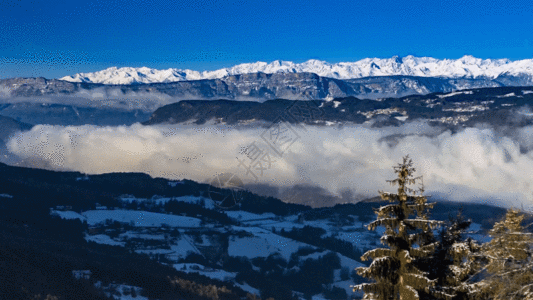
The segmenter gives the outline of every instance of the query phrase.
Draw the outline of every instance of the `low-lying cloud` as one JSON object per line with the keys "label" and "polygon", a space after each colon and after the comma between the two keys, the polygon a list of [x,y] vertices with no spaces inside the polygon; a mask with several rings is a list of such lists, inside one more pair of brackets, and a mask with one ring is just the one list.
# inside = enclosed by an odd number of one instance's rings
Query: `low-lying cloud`
{"label": "low-lying cloud", "polygon": [[19,133],[8,141],[7,147],[10,152],[25,161],[43,160],[50,168],[74,170],[91,174],[111,172],[144,172],[156,177],[179,179],[185,178],[208,183],[216,174],[228,172],[237,174],[245,183],[264,184],[284,188],[304,184],[318,186],[341,198],[348,190],[359,199],[377,196],[377,190],[395,191],[385,180],[395,178],[392,168],[408,153],[413,159],[418,175],[423,175],[426,193],[435,197],[463,201],[473,200],[507,206],[528,206],[533,192],[533,152],[523,149],[532,149],[533,128],[527,127],[516,129],[505,135],[492,128],[468,128],[456,133],[429,126],[424,123],[410,123],[401,127],[375,128],[364,125],[345,126],[341,128],[307,126],[305,131],[297,130],[300,138],[255,181],[238,162],[236,157],[241,157],[242,150],[253,142],[265,151],[269,148],[260,136],[267,129],[261,128],[238,129],[226,126],[145,126],[138,125],[114,127],[82,126],[36,126],[30,131]]}

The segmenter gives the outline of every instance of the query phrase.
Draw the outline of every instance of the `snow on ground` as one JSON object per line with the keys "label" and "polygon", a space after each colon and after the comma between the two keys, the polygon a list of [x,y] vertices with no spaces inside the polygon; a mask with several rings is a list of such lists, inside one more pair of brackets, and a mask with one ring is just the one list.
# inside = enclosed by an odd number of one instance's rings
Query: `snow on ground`
{"label": "snow on ground", "polygon": [[299,242],[280,236],[269,231],[268,230],[256,227],[242,227],[234,226],[233,229],[238,230],[243,230],[253,234],[253,237],[246,237],[240,238],[236,236],[231,236],[229,240],[228,254],[233,257],[242,256],[249,258],[262,257],[266,257],[278,251],[284,259],[289,260],[292,253],[296,252],[301,247],[307,246],[313,248],[317,248],[307,244]]}
{"label": "snow on ground", "polygon": [[365,265],[360,262],[357,261],[342,255],[337,253],[340,259],[341,267],[347,267],[350,271],[356,268],[360,267],[364,267]]}
{"label": "snow on ground", "polygon": [[475,223],[471,223],[468,229],[466,230],[471,231],[472,231],[476,233],[482,230],[482,228],[481,224]]}
{"label": "snow on ground", "polygon": [[444,98],[453,96],[463,94],[473,94],[473,91],[466,91],[462,92],[454,92],[443,95],[436,95],[440,98]]}
{"label": "snow on ground", "polygon": [[249,293],[254,294],[259,296],[260,295],[260,291],[259,290],[254,288],[250,286],[244,282],[244,284],[240,284],[235,282],[234,284],[239,287],[245,291]]}
{"label": "snow on ground", "polygon": [[121,210],[94,210],[83,212],[82,215],[87,218],[87,223],[90,225],[94,225],[105,222],[108,219],[115,221],[126,223],[133,222],[135,226],[142,227],[152,227],[161,226],[162,224],[166,224],[172,227],[200,227],[201,220],[194,218],[184,216],[170,215],[143,211]]}
{"label": "snow on ground", "polygon": [[333,101],[334,104],[333,108],[337,108],[341,103],[342,102],[337,101]]}
{"label": "snow on ground", "polygon": [[[349,269],[350,271],[358,267],[361,267],[366,266],[361,263],[357,261],[347,257],[335,252],[332,252],[336,253],[340,260],[341,267],[345,267]],[[322,252],[317,252],[304,256],[300,256],[300,261],[303,261],[307,259],[311,259],[316,260],[321,257],[333,251],[327,250]]]}
{"label": "snow on ground", "polygon": [[533,90],[523,90],[522,93],[524,95],[528,94],[532,94],[533,92]]}
{"label": "snow on ground", "polygon": [[262,220],[260,219],[272,219],[276,217],[276,215],[272,213],[268,213],[258,214],[253,213],[244,211],[226,211],[225,213],[231,218],[235,219],[239,221]]}
{"label": "snow on ground", "polygon": [[198,246],[212,246],[212,244],[210,240],[208,235],[201,235],[202,242],[200,243],[195,242],[195,245]]}
{"label": "snow on ground", "polygon": [[5,194],[0,194],[0,197],[7,198],[14,198],[12,197],[14,196],[7,194],[3,193]]}
{"label": "snow on ground", "polygon": [[122,239],[130,239],[135,238],[147,240],[165,240],[165,236],[162,234],[153,234],[141,233],[132,231],[128,231],[123,233],[122,233],[118,236]]}
{"label": "snow on ground", "polygon": [[62,211],[52,210],[50,213],[50,215],[56,215],[62,218],[63,219],[79,219],[83,222],[87,218],[73,211]]}
{"label": "snow on ground", "polygon": [[305,256],[301,256],[299,257],[300,261],[304,261],[308,259],[317,260],[321,257],[331,252],[332,251],[327,250],[326,251],[318,252],[313,253]]}
{"label": "snow on ground", "polygon": [[304,225],[307,225],[313,227],[321,228],[329,232],[333,229],[334,226],[331,225],[329,221],[325,220],[316,220],[312,221],[304,221]]}
{"label": "snow on ground", "polygon": [[187,236],[183,236],[178,240],[169,245],[171,249],[138,249],[134,251],[141,254],[164,254],[166,258],[172,261],[176,262],[187,257],[191,253],[201,254],[200,252],[190,240]]}
{"label": "snow on ground", "polygon": [[176,261],[177,261],[181,258],[183,258],[187,257],[187,255],[191,253],[195,253],[200,254],[200,251],[192,244],[190,240],[183,236],[177,241],[177,242],[170,245],[171,249],[171,251],[166,257],[171,260]]}
{"label": "snow on ground", "polygon": [[475,240],[479,243],[485,243],[490,241],[491,237],[489,236],[484,234],[482,228],[481,224],[475,223],[471,223],[470,227],[467,230],[467,232],[472,232],[467,234],[468,237],[470,237]]}
{"label": "snow on ground", "polygon": [[498,98],[514,97],[516,96],[514,92],[512,93],[511,93],[503,95],[495,96]]}
{"label": "snow on ground", "polygon": [[[338,281],[332,284],[334,285],[334,286],[345,289],[346,293],[350,296],[350,299],[355,299],[353,298],[359,299],[363,297],[363,293],[362,292],[358,292],[354,293],[353,288],[349,286],[354,284],[353,282],[351,279],[344,281]],[[339,254],[337,254],[339,257],[341,261],[341,267],[347,267],[350,273],[356,268],[366,266],[361,263],[349,258]],[[336,278],[338,278],[337,275]]]}
{"label": "snow on ground", "polygon": [[116,241],[112,239],[108,236],[103,234],[99,234],[97,235],[85,235],[85,240],[95,242],[99,244],[105,244],[115,246],[120,246],[124,247],[126,243],[122,242]]}
{"label": "snow on ground", "polygon": [[197,204],[202,206],[208,209],[215,209],[215,205],[214,201],[208,198],[203,197],[189,196],[184,196],[180,197],[176,197],[171,199],[173,200],[190,203],[193,204]]}
{"label": "snow on ground", "polygon": [[[148,298],[140,295],[142,288],[123,284],[110,284],[107,286],[102,286],[102,283],[99,281],[94,284],[98,288],[103,288],[107,296],[111,296],[117,300],[148,300]],[[131,290],[135,290],[136,297],[131,296]],[[112,293],[108,291],[113,291]]]}
{"label": "snow on ground", "polygon": [[338,239],[350,242],[360,250],[365,250],[374,247],[370,245],[370,243],[379,239],[376,234],[365,229],[364,231],[360,231],[348,232],[339,231],[335,237]]}
{"label": "snow on ground", "polygon": [[173,254],[174,252],[173,250],[167,249],[139,249],[134,251],[137,253],[142,254],[165,254],[163,255],[169,254]]}
{"label": "snow on ground", "polygon": [[305,226],[305,224],[294,223],[290,221],[282,221],[284,220],[279,221],[270,219],[269,219],[264,220],[248,221],[247,220],[246,225],[251,226],[258,226],[264,228],[271,229],[273,226],[276,230],[280,230],[283,228],[286,230],[290,230],[294,227],[299,228],[301,228]]}
{"label": "snow on ground", "polygon": [[191,273],[197,273],[204,276],[214,279],[225,281],[233,280],[237,274],[236,272],[228,272],[223,270],[206,268],[203,265],[191,263],[182,263],[178,264],[174,264],[173,267],[177,270],[182,272]]}
{"label": "snow on ground", "polygon": [[407,120],[409,117],[407,116],[403,116],[399,117],[401,116],[396,116],[395,118],[400,121],[402,121],[402,122]]}
{"label": "snow on ground", "polygon": [[[146,297],[140,296],[141,288],[127,285],[126,285],[121,284],[116,286],[116,290],[121,293],[121,296],[119,296],[113,295],[114,298],[118,300],[148,300],[148,298]],[[135,289],[136,297],[133,297],[130,293],[131,289]]]}

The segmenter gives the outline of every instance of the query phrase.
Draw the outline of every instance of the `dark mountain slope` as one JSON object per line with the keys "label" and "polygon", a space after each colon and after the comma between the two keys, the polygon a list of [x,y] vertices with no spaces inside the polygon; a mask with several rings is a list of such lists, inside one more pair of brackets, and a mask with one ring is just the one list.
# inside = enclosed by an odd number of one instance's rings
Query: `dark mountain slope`
{"label": "dark mountain slope", "polygon": [[516,125],[523,126],[531,123],[531,118],[527,118],[527,111],[533,100],[533,87],[499,87],[468,90],[446,94],[436,93],[425,95],[417,95],[398,98],[389,98],[379,101],[349,97],[336,99],[332,101],[316,100],[312,101],[288,100],[269,100],[262,103],[224,100],[200,101],[187,100],[161,107],[155,111],[145,125],[190,123],[202,124],[210,120],[217,123],[238,124],[247,124],[254,121],[268,125],[280,117],[291,123],[304,123],[310,125],[324,125],[328,122],[344,124],[349,123],[359,124],[373,120],[376,126],[397,125],[406,120],[427,120],[436,124],[444,124],[452,126],[471,126],[483,122],[495,125]]}

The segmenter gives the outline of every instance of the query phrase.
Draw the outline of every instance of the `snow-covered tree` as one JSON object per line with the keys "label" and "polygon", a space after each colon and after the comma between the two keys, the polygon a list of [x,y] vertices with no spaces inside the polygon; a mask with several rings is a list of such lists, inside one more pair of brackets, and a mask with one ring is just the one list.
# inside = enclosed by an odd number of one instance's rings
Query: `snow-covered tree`
{"label": "snow-covered tree", "polygon": [[511,209],[508,210],[504,220],[496,223],[489,233],[492,238],[491,241],[483,245],[483,253],[488,262],[485,269],[488,274],[485,279],[475,285],[479,292],[476,299],[510,300],[517,299],[533,299],[533,261],[532,256],[533,252],[531,248],[533,241],[531,233],[527,233],[522,225],[524,215],[520,214],[518,210]]}
{"label": "snow-covered tree", "polygon": [[363,277],[373,279],[374,283],[366,283],[353,286],[354,291],[363,290],[365,294],[364,299],[383,300],[397,299],[404,300],[420,299],[419,291],[433,295],[433,287],[437,281],[428,279],[427,274],[416,267],[416,260],[421,258],[430,256],[433,252],[435,245],[432,230],[438,226],[441,222],[429,220],[427,215],[435,203],[427,203],[427,198],[422,195],[423,187],[416,190],[408,187],[421,181],[422,177],[414,177],[415,168],[410,158],[405,156],[402,163],[393,168],[398,178],[387,182],[398,186],[398,193],[379,192],[382,199],[393,203],[379,208],[376,212],[378,218],[367,226],[369,230],[375,230],[378,226],[382,226],[386,229],[380,243],[388,247],[370,250],[361,257],[361,260],[374,259],[369,267],[357,268],[358,274]]}
{"label": "snow-covered tree", "polygon": [[476,255],[480,253],[481,247],[471,238],[465,239],[464,234],[467,228],[469,228],[471,221],[464,218],[460,212],[455,218],[450,218],[449,222],[440,230],[437,241],[434,253],[429,257],[423,258],[417,261],[418,266],[423,270],[428,272],[428,278],[436,280],[435,291],[439,291],[441,295],[447,295],[445,298],[456,300],[464,300],[469,299],[472,295],[472,285],[469,281],[480,269],[480,263]]}

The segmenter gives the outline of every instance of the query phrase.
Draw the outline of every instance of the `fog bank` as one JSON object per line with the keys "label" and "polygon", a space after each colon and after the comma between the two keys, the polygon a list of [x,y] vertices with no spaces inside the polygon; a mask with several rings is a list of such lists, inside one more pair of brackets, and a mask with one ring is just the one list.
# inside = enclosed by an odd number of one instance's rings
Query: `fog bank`
{"label": "fog bank", "polygon": [[378,190],[395,191],[384,181],[395,177],[392,168],[408,153],[413,159],[418,175],[423,175],[426,193],[438,198],[461,201],[481,201],[506,206],[529,206],[533,193],[532,179],[528,175],[533,173],[533,155],[532,151],[533,127],[506,129],[505,134],[490,127],[468,128],[456,133],[441,130],[423,123],[409,123],[401,127],[375,128],[365,125],[346,126],[342,128],[306,126],[305,130],[293,128],[299,138],[284,152],[281,158],[272,153],[275,160],[269,169],[265,169],[262,176],[256,171],[257,180],[243,168],[237,159],[245,161],[244,149],[254,142],[263,151],[271,149],[260,136],[267,130],[263,128],[239,129],[227,126],[143,126],[139,124],[116,127],[81,126],[49,126],[37,125],[30,131],[18,134],[9,140],[7,147],[10,152],[26,163],[40,161],[42,165],[52,169],[73,170],[90,174],[113,172],[145,172],[152,176],[176,179],[186,178],[201,182],[208,182],[217,174],[227,172],[237,174],[245,184],[266,185],[287,188],[296,185],[313,185],[324,189],[333,195],[344,199],[348,190],[355,200],[376,196]]}

